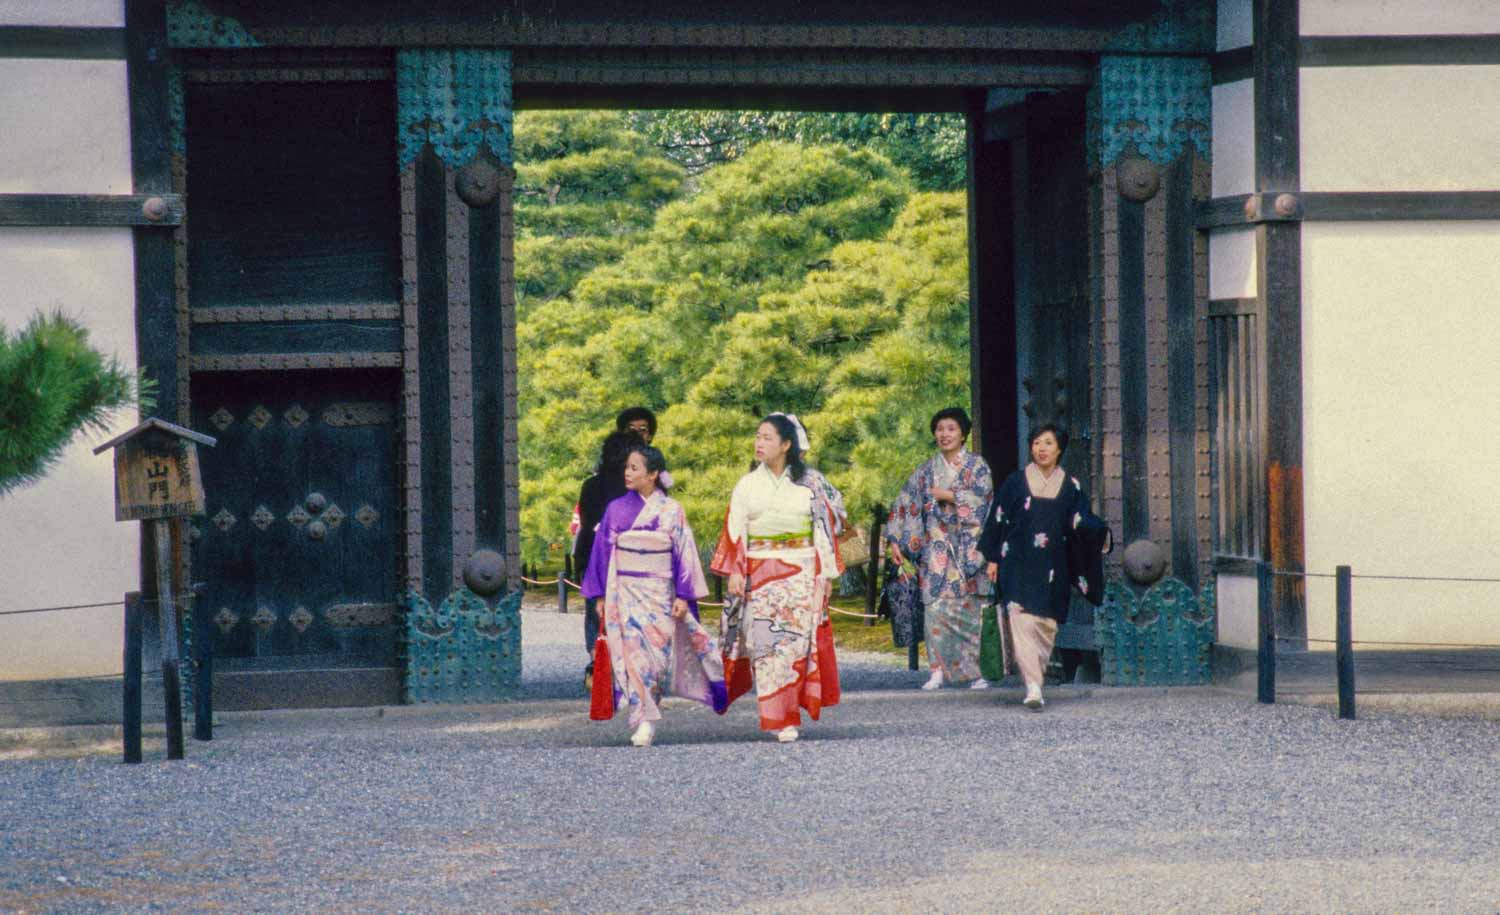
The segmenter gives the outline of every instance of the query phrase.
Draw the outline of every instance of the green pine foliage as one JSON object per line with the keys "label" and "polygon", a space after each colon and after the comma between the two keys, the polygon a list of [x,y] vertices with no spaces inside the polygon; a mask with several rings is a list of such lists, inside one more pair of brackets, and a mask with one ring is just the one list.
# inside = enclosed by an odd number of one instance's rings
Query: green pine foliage
{"label": "green pine foliage", "polygon": [[[572,238],[627,238],[618,255],[600,261],[569,284],[547,287],[518,324],[523,553],[527,561],[559,562],[573,503],[618,409],[640,403],[658,411],[659,438],[702,548],[712,549],[730,489],[749,464],[757,419],[775,409],[802,415],[814,438],[813,460],[844,490],[860,523],[867,521],[871,503],[889,499],[930,447],[926,421],[937,408],[968,403],[968,285],[965,201],[962,193],[918,193],[908,169],[859,144],[771,141],[749,146],[731,159],[703,170],[657,207],[647,228],[620,233],[602,219],[574,227]],[[523,240],[560,231],[561,222],[533,219],[518,207],[518,271]],[[594,113],[559,113],[547,123],[551,136],[568,136],[567,119],[593,124]],[[615,141],[636,150],[651,145],[622,127]],[[538,144],[536,150],[574,156],[570,146]]]}
{"label": "green pine foliage", "polygon": [[19,333],[10,334],[0,325],[0,496],[41,479],[79,430],[103,430],[112,411],[136,402],[141,384],[113,358],[101,354],[89,345],[87,331],[77,322],[59,313],[35,315]]}

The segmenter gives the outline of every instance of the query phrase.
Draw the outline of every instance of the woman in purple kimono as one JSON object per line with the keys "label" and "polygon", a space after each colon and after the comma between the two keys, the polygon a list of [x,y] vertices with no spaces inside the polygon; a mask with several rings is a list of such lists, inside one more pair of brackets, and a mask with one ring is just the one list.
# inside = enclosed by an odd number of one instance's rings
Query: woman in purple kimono
{"label": "woman in purple kimono", "polygon": [[633,445],[623,471],[627,492],[609,504],[599,525],[581,592],[585,598],[604,598],[597,605],[610,654],[614,683],[615,708],[627,707],[634,746],[650,746],[661,714],[659,704],[666,692],[700,701],[722,714],[728,706],[721,657],[717,644],[698,621],[697,602],[708,594],[699,554],[683,508],[658,485],[666,469],[662,452],[646,444]]}

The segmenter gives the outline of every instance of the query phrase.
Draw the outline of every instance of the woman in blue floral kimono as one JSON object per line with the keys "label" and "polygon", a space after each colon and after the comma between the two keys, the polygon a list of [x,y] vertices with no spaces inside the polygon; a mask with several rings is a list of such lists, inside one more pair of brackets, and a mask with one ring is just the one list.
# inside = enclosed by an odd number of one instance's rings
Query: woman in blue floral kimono
{"label": "woman in blue floral kimono", "polygon": [[985,688],[990,684],[979,673],[981,609],[989,588],[979,541],[993,492],[992,472],[983,458],[964,449],[972,423],[963,409],[955,407],[937,412],[929,425],[940,453],[916,469],[909,477],[891,511],[884,533],[895,561],[911,560],[917,568],[925,616],[928,657],[932,673],[923,689],[938,689],[946,682],[972,681],[971,688]]}
{"label": "woman in blue floral kimono", "polygon": [[628,492],[610,503],[600,523],[582,589],[585,598],[604,598],[599,604],[604,637],[609,648],[614,686],[614,708],[628,707],[633,745],[650,746],[661,714],[659,704],[668,687],[674,695],[697,700],[722,713],[728,708],[722,660],[717,644],[698,621],[696,603],[708,594],[698,551],[682,506],[657,486],[666,466],[660,450],[638,443],[631,448],[623,473]]}

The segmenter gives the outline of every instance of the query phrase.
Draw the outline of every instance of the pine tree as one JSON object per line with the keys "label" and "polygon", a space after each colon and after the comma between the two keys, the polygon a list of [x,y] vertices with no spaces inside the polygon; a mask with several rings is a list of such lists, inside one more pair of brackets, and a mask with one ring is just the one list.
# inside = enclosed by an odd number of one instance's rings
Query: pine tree
{"label": "pine tree", "polygon": [[0,496],[41,479],[80,430],[103,430],[112,411],[136,402],[142,385],[113,358],[104,355],[89,346],[87,329],[59,313],[35,315],[19,333],[12,336],[0,325]]}

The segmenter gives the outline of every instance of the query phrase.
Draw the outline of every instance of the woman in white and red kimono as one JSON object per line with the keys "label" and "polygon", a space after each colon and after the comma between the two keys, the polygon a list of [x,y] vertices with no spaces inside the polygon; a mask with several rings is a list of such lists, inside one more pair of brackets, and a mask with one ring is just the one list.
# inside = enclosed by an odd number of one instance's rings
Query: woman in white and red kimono
{"label": "woman in white and red kimono", "polygon": [[844,571],[835,546],[846,519],[840,494],[819,472],[804,466],[802,458],[809,446],[806,432],[794,416],[774,412],[759,424],[755,447],[756,464],[735,486],[711,569],[728,577],[729,603],[720,629],[730,701],[747,692],[753,678],[762,730],[774,731],[782,743],[797,740],[803,709],[816,721],[823,707],[837,704],[839,690],[831,636],[825,617],[832,584]]}

